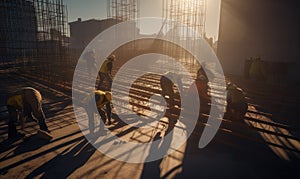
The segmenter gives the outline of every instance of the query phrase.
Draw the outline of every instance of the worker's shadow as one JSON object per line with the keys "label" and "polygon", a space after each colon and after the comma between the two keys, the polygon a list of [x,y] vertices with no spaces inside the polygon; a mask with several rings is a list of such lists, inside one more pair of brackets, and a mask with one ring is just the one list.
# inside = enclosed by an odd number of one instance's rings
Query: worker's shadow
{"label": "worker's shadow", "polygon": [[24,141],[14,150],[14,154],[16,155],[32,151],[36,150],[49,143],[49,140],[42,139],[37,136],[37,134],[34,134],[28,137],[23,139]]}
{"label": "worker's shadow", "polygon": [[43,109],[46,114],[47,118],[50,118],[56,116],[61,113],[62,113],[63,110],[72,104],[70,99],[66,98],[62,98],[58,99],[58,100],[54,102],[44,103],[43,105]]}
{"label": "worker's shadow", "polygon": [[66,178],[76,170],[84,165],[94,153],[97,150],[85,139],[75,146],[69,147],[52,159],[36,169],[29,174],[26,178],[33,178],[39,176],[39,178],[55,178],[55,176],[59,176],[59,178]]}
{"label": "worker's shadow", "polygon": [[[160,166],[164,158],[156,159],[158,160],[151,161],[151,160],[155,158],[158,154],[162,156],[167,156],[168,152],[169,148],[170,150],[172,139],[173,141],[174,129],[175,125],[178,121],[180,112],[180,109],[173,108],[167,109],[164,117],[168,118],[168,126],[166,130],[163,138],[161,142],[156,141],[161,139],[161,134],[159,131],[153,138],[153,142],[151,146],[149,153],[149,154],[146,159],[146,160],[152,162],[146,162],[144,165],[143,171],[141,177],[142,179],[149,178],[160,178],[161,170],[160,171]],[[162,178],[166,178],[168,176],[163,176]],[[171,174],[171,172],[170,172],[165,175],[167,175]]]}
{"label": "worker's shadow", "polygon": [[[150,178],[160,178],[160,172],[161,174],[160,165],[163,159],[159,159],[154,161],[148,162],[147,161],[144,165],[143,171],[142,172],[141,179]],[[154,141],[160,139],[161,137],[160,138],[161,133],[160,132],[156,134],[153,139],[153,142],[150,149],[149,154],[146,159],[149,160],[153,157],[154,157],[156,153],[160,152],[159,143],[154,143]]]}
{"label": "worker's shadow", "polygon": [[[15,147],[17,148],[13,150],[13,154],[15,155],[9,156],[3,156],[0,160],[7,160],[17,155],[29,152],[36,150],[49,143],[49,141],[40,138],[35,134],[28,137],[22,138],[21,137],[13,139],[8,139],[0,143],[0,152],[11,150],[11,149]],[[14,144],[16,142],[20,140],[24,140],[22,142]]]}
{"label": "worker's shadow", "polygon": [[[198,97],[200,104],[198,114],[198,118],[195,126],[193,130],[188,132],[190,132],[190,135],[188,139],[187,138],[186,152],[188,153],[192,153],[199,152],[200,150],[198,146],[201,136],[208,120],[211,108],[210,102],[211,104],[211,97],[209,96],[206,98],[204,98],[199,95]],[[191,106],[195,105],[193,103],[195,96],[193,94],[189,94],[185,97],[190,100],[189,101],[187,109],[187,110],[183,112],[187,112],[187,114],[182,114],[185,116],[189,116],[189,113],[193,113],[194,112],[189,110],[195,108]],[[185,119],[183,122],[187,122]]]}
{"label": "worker's shadow", "polygon": [[[171,144],[173,137],[173,131],[174,130],[170,131],[170,135],[166,136],[162,140],[161,144],[158,142],[153,142],[150,149],[149,153],[146,159],[146,160],[152,162],[147,162],[144,165],[143,171],[142,172],[141,179],[152,178],[162,178],[160,177],[161,171],[160,166],[164,158],[161,158],[153,161],[151,160],[156,158],[158,154],[163,155],[161,156],[166,156]],[[153,141],[155,141],[161,139],[161,133],[159,132],[154,136]]]}

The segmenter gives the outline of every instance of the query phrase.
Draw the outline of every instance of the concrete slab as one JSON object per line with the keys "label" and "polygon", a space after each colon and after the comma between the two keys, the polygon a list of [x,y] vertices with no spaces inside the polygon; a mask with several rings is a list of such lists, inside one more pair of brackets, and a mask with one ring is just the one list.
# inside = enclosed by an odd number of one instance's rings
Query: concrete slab
{"label": "concrete slab", "polygon": [[[0,178],[127,178],[234,178],[291,178],[298,174],[299,168],[300,140],[292,129],[299,129],[297,125],[285,124],[292,127],[283,128],[273,124],[272,118],[263,118],[269,122],[266,127],[257,120],[254,126],[250,119],[243,121],[224,120],[221,127],[213,141],[205,149],[198,149],[197,147],[200,136],[205,125],[205,117],[199,121],[192,135],[184,145],[173,153],[164,157],[163,159],[143,164],[132,164],[119,161],[106,156],[94,148],[86,139],[81,132],[76,122],[70,96],[58,90],[51,88],[44,84],[35,82],[29,79],[12,74],[1,74],[0,78],[2,82],[1,87],[1,95],[6,91],[15,89],[22,86],[32,86],[40,90],[44,98],[43,102],[49,128],[54,138],[48,143],[35,137],[38,127],[35,121],[27,121],[25,130],[26,138],[14,141],[7,141],[6,126],[7,119],[1,117],[0,128]],[[117,134],[123,134],[124,139],[146,141],[153,140],[157,132],[134,129],[116,122],[110,128]],[[162,132],[168,124],[167,119],[164,124],[154,130]],[[152,151],[160,150],[153,145]],[[260,121],[260,116],[256,115]]]}

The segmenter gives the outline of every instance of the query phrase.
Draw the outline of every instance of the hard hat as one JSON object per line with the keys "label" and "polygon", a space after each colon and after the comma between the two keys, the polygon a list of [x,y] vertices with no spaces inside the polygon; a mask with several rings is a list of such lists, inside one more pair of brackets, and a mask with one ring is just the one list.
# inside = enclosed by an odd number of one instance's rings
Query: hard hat
{"label": "hard hat", "polygon": [[201,81],[205,81],[206,79],[207,78],[203,75],[201,75],[197,78]]}
{"label": "hard hat", "polygon": [[112,96],[111,92],[105,92],[105,96],[108,101],[111,101]]}
{"label": "hard hat", "polygon": [[238,87],[234,84],[230,82],[227,84],[227,90],[232,89],[234,89]]}
{"label": "hard hat", "polygon": [[113,60],[117,59],[116,58],[116,56],[112,54],[112,55],[109,56],[108,59]]}

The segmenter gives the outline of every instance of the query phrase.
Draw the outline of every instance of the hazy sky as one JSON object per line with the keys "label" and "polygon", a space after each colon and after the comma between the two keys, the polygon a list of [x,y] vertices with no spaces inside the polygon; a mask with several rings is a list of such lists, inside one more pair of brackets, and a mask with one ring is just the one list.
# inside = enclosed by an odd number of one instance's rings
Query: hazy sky
{"label": "hazy sky", "polygon": [[[107,3],[106,5],[107,0],[64,0],[68,8],[69,22],[76,21],[80,16],[84,20],[95,18],[93,19],[103,19],[107,17],[107,10],[106,12]],[[207,0],[207,11],[206,30],[207,36],[212,37],[216,40],[218,37],[219,12],[220,4],[220,0]],[[140,17],[160,17],[162,14],[162,0],[140,0]]]}

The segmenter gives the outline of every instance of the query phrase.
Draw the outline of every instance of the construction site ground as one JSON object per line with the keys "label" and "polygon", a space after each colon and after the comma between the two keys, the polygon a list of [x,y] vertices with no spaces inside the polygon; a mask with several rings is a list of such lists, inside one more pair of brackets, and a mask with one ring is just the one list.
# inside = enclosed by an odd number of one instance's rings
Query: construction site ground
{"label": "construction site ground", "polygon": [[[133,164],[120,161],[107,157],[91,145],[80,130],[74,115],[71,93],[63,91],[58,88],[14,72],[1,73],[1,95],[8,91],[12,91],[24,86],[31,86],[41,91],[43,98],[43,108],[47,118],[47,122],[53,138],[49,143],[36,137],[38,126],[35,121],[27,121],[24,131],[27,137],[15,141],[7,140],[7,127],[8,115],[5,111],[5,102],[1,100],[0,143],[0,178],[127,178],[247,178],[290,178],[299,176],[300,162],[300,125],[298,107],[300,106],[299,87],[290,85],[268,84],[261,82],[246,80],[232,76],[227,78],[245,90],[249,107],[244,121],[233,121],[229,119],[224,119],[214,139],[203,149],[197,148],[200,132],[194,132],[187,142],[179,149],[160,160],[139,164]],[[113,124],[107,128],[122,136],[134,138],[143,142],[151,140],[155,137],[155,132],[143,133],[136,129],[130,129],[125,125],[120,125],[113,114]],[[200,130],[206,125],[200,119],[197,125]]]}

